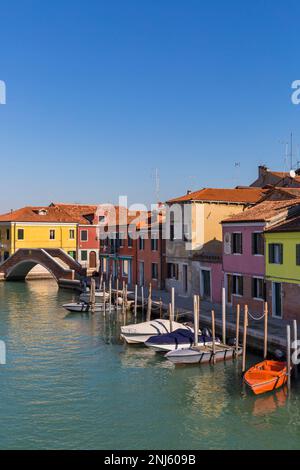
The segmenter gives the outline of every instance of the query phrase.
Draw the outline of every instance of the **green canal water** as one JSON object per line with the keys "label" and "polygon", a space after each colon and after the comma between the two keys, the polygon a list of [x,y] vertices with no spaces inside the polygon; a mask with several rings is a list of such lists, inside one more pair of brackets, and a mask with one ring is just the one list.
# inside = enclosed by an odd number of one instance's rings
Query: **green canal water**
{"label": "green canal water", "polygon": [[[74,293],[59,290],[53,281],[35,281],[26,283],[0,283],[0,338],[7,344],[7,366],[0,366],[0,449],[243,449],[296,449],[300,447],[300,417],[299,386],[295,384],[289,399],[283,390],[263,397],[254,397],[241,386],[240,363],[222,363],[215,366],[176,368],[163,358],[144,348],[124,346],[119,340],[119,325],[114,318],[110,320],[97,313],[94,317],[67,314],[60,305],[75,298]],[[258,359],[252,356],[249,363]]]}

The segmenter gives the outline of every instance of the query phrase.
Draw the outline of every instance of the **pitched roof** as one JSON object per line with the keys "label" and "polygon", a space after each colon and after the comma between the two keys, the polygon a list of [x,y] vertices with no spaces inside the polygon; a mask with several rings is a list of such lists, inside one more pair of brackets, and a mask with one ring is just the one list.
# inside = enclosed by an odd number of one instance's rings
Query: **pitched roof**
{"label": "pitched roof", "polygon": [[287,200],[265,200],[259,203],[252,207],[247,209],[240,213],[233,216],[222,221],[222,223],[254,222],[268,222],[277,217],[286,217],[290,215],[294,211],[298,209],[300,210],[300,197]]}
{"label": "pitched roof", "polygon": [[296,232],[300,231],[300,216],[298,215],[286,221],[282,222],[265,231],[269,232]]}
{"label": "pitched roof", "polygon": [[204,188],[198,191],[187,194],[186,195],[169,200],[168,203],[175,203],[196,201],[211,202],[239,203],[244,204],[252,204],[258,201],[268,190],[260,188],[252,187],[246,188],[223,189],[217,188]]}
{"label": "pitched roof", "polygon": [[27,206],[5,214],[0,215],[0,222],[38,222],[75,223],[79,223],[88,224],[88,221],[79,215],[71,215],[60,207],[56,206]]}

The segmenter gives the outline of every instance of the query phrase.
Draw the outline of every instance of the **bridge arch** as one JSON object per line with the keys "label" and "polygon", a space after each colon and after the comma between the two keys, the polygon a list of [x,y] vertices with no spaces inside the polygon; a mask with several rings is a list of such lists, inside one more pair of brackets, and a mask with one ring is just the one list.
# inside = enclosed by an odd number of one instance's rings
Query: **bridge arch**
{"label": "bridge arch", "polygon": [[0,274],[2,274],[6,280],[24,280],[29,272],[34,266],[39,265],[43,266],[53,277],[58,282],[63,279],[70,280],[79,279],[85,275],[86,271],[84,271],[81,265],[61,249],[19,249],[16,252],[0,265]]}
{"label": "bridge arch", "polygon": [[32,259],[27,259],[29,260],[25,260],[18,262],[11,267],[7,272],[5,276],[5,279],[9,281],[12,280],[25,280],[25,279],[29,273],[35,266],[39,265],[44,267],[51,275],[56,281],[58,281],[57,277],[55,275],[49,267],[39,261]]}

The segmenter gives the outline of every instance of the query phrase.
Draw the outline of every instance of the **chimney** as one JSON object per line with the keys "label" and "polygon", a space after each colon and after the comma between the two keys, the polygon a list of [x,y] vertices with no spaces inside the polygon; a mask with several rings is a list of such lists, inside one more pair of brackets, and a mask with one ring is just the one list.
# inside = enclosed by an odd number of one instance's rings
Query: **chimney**
{"label": "chimney", "polygon": [[265,165],[260,165],[258,168],[258,173],[259,177],[263,177],[262,178],[266,176],[266,174],[269,170],[269,168]]}
{"label": "chimney", "polygon": [[192,191],[188,189],[187,191],[187,195],[189,195],[193,192]]}

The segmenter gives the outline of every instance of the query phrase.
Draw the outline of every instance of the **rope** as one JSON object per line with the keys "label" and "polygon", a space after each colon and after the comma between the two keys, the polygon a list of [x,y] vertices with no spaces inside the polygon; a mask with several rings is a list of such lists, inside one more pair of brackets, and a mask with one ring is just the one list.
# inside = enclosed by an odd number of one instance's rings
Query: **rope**
{"label": "rope", "polygon": [[260,321],[265,317],[265,313],[260,317],[254,317],[253,314],[252,316],[248,310],[248,313],[249,317],[253,319],[255,321]]}

